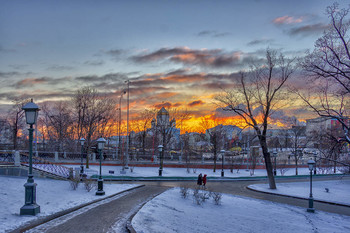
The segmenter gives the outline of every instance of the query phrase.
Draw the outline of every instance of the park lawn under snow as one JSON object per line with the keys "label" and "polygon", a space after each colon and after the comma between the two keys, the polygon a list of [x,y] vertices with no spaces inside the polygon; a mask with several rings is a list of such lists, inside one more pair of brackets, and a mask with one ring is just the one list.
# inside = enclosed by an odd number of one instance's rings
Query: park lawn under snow
{"label": "park lawn under snow", "polygon": [[[130,169],[125,169],[126,174],[121,174],[122,166],[102,166],[102,176],[135,177],[157,177],[158,175],[159,167],[134,167],[132,173]],[[221,169],[217,169],[214,174],[213,169],[205,169],[199,168],[195,169],[191,168],[188,173],[186,168],[174,168],[164,167],[163,170],[163,177],[197,177],[200,173],[209,175],[207,177],[214,177],[221,178]],[[235,168],[231,174],[230,169],[224,169],[225,177],[231,177],[229,178],[240,177],[251,177],[250,171],[245,169],[241,169],[237,172]],[[99,170],[99,166],[95,165],[90,165],[87,173],[90,175],[98,174]],[[266,176],[267,174],[265,169],[255,169],[253,177]],[[299,175],[308,175],[309,173],[308,168],[298,168]],[[287,176],[295,175],[295,169],[288,169],[284,175]],[[64,165],[76,169],[80,169],[80,165]],[[113,174],[110,173],[112,170]],[[278,173],[279,176],[279,170]]]}
{"label": "park lawn under snow", "polygon": [[35,183],[37,183],[37,203],[40,205],[41,213],[35,216],[19,216],[20,209],[24,204],[24,196],[25,190],[23,185],[26,183],[27,177],[14,177],[0,176],[0,181],[2,188],[0,191],[0,203],[2,203],[0,210],[0,232],[9,231],[36,219],[50,215],[58,212],[64,210],[108,196],[136,186],[132,184],[109,184],[105,182],[104,185],[105,196],[95,196],[95,188],[88,193],[82,183],[79,185],[77,190],[72,190],[72,189],[68,181],[35,178]]}
{"label": "park lawn under snow", "polygon": [[340,232],[342,233],[350,231],[350,217],[318,211],[315,213],[308,213],[305,208],[296,207],[282,204],[277,204],[272,202],[231,195],[223,195],[221,205],[215,205],[211,199],[200,205],[195,204],[192,197],[192,192],[186,200],[181,197],[179,188],[173,188],[156,197],[145,205],[135,216],[132,221],[132,225],[137,232],[142,233],[153,232],[151,233],[174,232],[199,232],[203,233],[222,232],[282,232]]}
{"label": "park lawn under snow", "polygon": [[[313,181],[312,183],[313,199],[318,200],[332,202],[342,204],[350,205],[350,201],[349,197],[350,193],[350,180],[340,179],[339,180],[325,181]],[[269,189],[268,184],[258,184],[250,185],[249,188],[261,191],[298,197],[307,198],[309,197],[310,189],[310,182],[297,182],[293,183],[278,183],[276,190]],[[328,193],[326,190],[327,187]]]}

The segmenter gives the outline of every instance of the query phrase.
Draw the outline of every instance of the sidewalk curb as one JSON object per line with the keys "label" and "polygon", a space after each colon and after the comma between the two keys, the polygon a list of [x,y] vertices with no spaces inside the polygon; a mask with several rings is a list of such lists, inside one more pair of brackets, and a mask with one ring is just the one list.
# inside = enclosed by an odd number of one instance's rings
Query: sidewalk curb
{"label": "sidewalk curb", "polygon": [[56,213],[34,220],[23,226],[14,230],[10,231],[10,233],[21,233],[26,231],[43,224],[48,222],[65,215],[85,207],[95,203],[99,202],[126,192],[139,188],[146,186],[144,185],[138,185],[135,187],[133,187],[119,192],[102,198],[94,200],[90,202],[79,205],[65,210],[60,211]]}
{"label": "sidewalk curb", "polygon": [[[277,196],[287,197],[292,198],[304,200],[308,200],[308,198],[293,196],[285,194],[276,193],[266,192],[268,191],[263,191],[252,188],[248,186],[246,186],[246,189],[253,191],[262,193],[269,194]],[[326,201],[322,200],[314,199],[314,202],[318,202],[333,205],[342,206],[346,207],[350,207],[350,205],[348,204],[338,203]]]}

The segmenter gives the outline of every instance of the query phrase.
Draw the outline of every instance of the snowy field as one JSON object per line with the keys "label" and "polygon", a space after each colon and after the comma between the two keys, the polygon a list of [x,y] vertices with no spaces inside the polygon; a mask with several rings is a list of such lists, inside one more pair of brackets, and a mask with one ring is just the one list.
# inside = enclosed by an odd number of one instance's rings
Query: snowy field
{"label": "snowy field", "polygon": [[217,205],[210,199],[201,205],[197,205],[193,200],[191,191],[190,195],[186,200],[181,197],[179,188],[174,188],[158,196],[144,206],[135,216],[132,221],[133,228],[139,233],[146,233],[199,232],[203,233],[222,232],[266,232],[270,233],[291,232],[313,232],[338,233],[350,232],[350,217],[318,211],[315,213],[308,213],[305,208],[296,207],[282,204],[277,204],[272,202],[224,194],[221,205]]}
{"label": "snowy field", "polygon": [[78,190],[72,190],[68,181],[64,181],[56,180],[35,178],[35,183],[37,183],[37,202],[41,208],[41,213],[35,216],[19,216],[20,209],[24,204],[24,185],[27,179],[26,177],[12,177],[0,176],[0,181],[2,188],[0,191],[0,201],[1,205],[0,212],[0,232],[5,232],[18,227],[33,220],[47,216],[63,210],[67,209],[105,197],[136,186],[132,184],[104,184],[104,190],[107,194],[101,197],[95,195],[96,190],[94,189],[89,192],[87,192],[83,185],[78,186]]}
{"label": "snowy field", "polygon": [[[147,177],[157,177],[158,175],[159,167],[134,167],[132,173],[130,169],[125,169],[126,174],[121,174],[122,166],[102,166],[102,176],[118,176]],[[165,167],[163,170],[163,177],[197,177],[200,173],[209,175],[207,177],[221,177],[221,169],[217,169],[214,174],[213,169],[195,169],[191,168],[189,174],[186,168],[171,168]],[[250,171],[245,169],[241,169],[237,172],[235,168],[232,174],[229,169],[224,169],[225,177],[251,177]],[[99,166],[94,165],[89,167],[87,174],[89,175],[98,174],[99,172]],[[253,177],[263,176],[267,175],[265,169],[255,169]],[[298,168],[299,175],[308,175],[309,173],[308,168]],[[295,169],[290,169],[286,171],[285,176],[295,175]],[[66,165],[66,167],[71,167],[75,169],[80,169],[80,165]],[[280,173],[277,169],[277,175],[280,175]],[[111,170],[114,174],[109,173]]]}
{"label": "snowy field", "polygon": [[[350,180],[340,179],[339,180],[327,181],[313,181],[313,197],[315,200],[319,200],[333,202],[343,204],[350,205],[350,201],[349,197],[350,193]],[[299,182],[295,183],[277,183],[277,189],[273,190],[269,189],[268,184],[258,184],[250,185],[249,187],[256,190],[267,192],[287,195],[291,196],[295,196],[305,198],[309,198],[310,186],[310,182]],[[327,193],[326,187],[328,189]]]}

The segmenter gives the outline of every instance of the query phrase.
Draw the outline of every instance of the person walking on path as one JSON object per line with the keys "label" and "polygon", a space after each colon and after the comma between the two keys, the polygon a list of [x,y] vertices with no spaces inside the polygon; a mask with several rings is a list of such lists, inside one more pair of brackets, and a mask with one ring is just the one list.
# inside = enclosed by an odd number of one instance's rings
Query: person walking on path
{"label": "person walking on path", "polygon": [[205,173],[202,180],[203,182],[203,186],[205,189],[205,187],[207,180],[207,176]]}
{"label": "person walking on path", "polygon": [[198,176],[197,183],[197,185],[201,186],[202,184],[202,175],[201,172]]}

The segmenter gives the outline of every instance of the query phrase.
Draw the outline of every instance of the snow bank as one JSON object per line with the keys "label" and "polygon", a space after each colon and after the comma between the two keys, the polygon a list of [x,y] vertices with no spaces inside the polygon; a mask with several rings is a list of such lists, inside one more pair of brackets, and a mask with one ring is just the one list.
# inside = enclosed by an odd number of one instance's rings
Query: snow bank
{"label": "snow bank", "polygon": [[101,197],[95,195],[96,190],[86,191],[81,183],[77,190],[72,190],[68,181],[64,181],[56,180],[35,178],[35,183],[37,183],[37,202],[41,208],[41,213],[35,216],[19,216],[20,209],[24,204],[24,185],[27,179],[26,177],[12,177],[0,176],[0,182],[2,186],[0,193],[0,203],[3,203],[0,209],[0,232],[4,232],[18,227],[33,220],[67,209],[95,200],[100,199],[113,194],[130,188],[136,186],[131,184],[104,184],[104,190],[107,194]]}
{"label": "snow bank", "polygon": [[192,193],[188,199],[183,199],[180,195],[178,188],[174,188],[158,196],[144,206],[135,216],[132,221],[132,225],[137,232],[142,233],[153,232],[151,233],[162,232],[199,232],[203,233],[222,232],[267,232],[271,233],[290,232],[342,232],[347,232],[350,228],[350,217],[318,211],[314,214],[306,212],[306,209],[282,204],[277,204],[272,202],[223,194],[222,205],[215,205],[212,200],[209,200],[202,205],[198,205],[193,202]]}
{"label": "snow bank", "polygon": [[[350,180],[346,180],[338,179],[340,180],[324,181],[313,181],[312,185],[313,187],[313,199],[318,200],[336,203],[350,205],[350,201],[349,197],[350,191]],[[268,184],[258,184],[250,185],[249,188],[261,191],[298,197],[307,198],[309,197],[310,189],[310,182],[297,182],[293,183],[277,183],[277,190],[270,190]]]}

